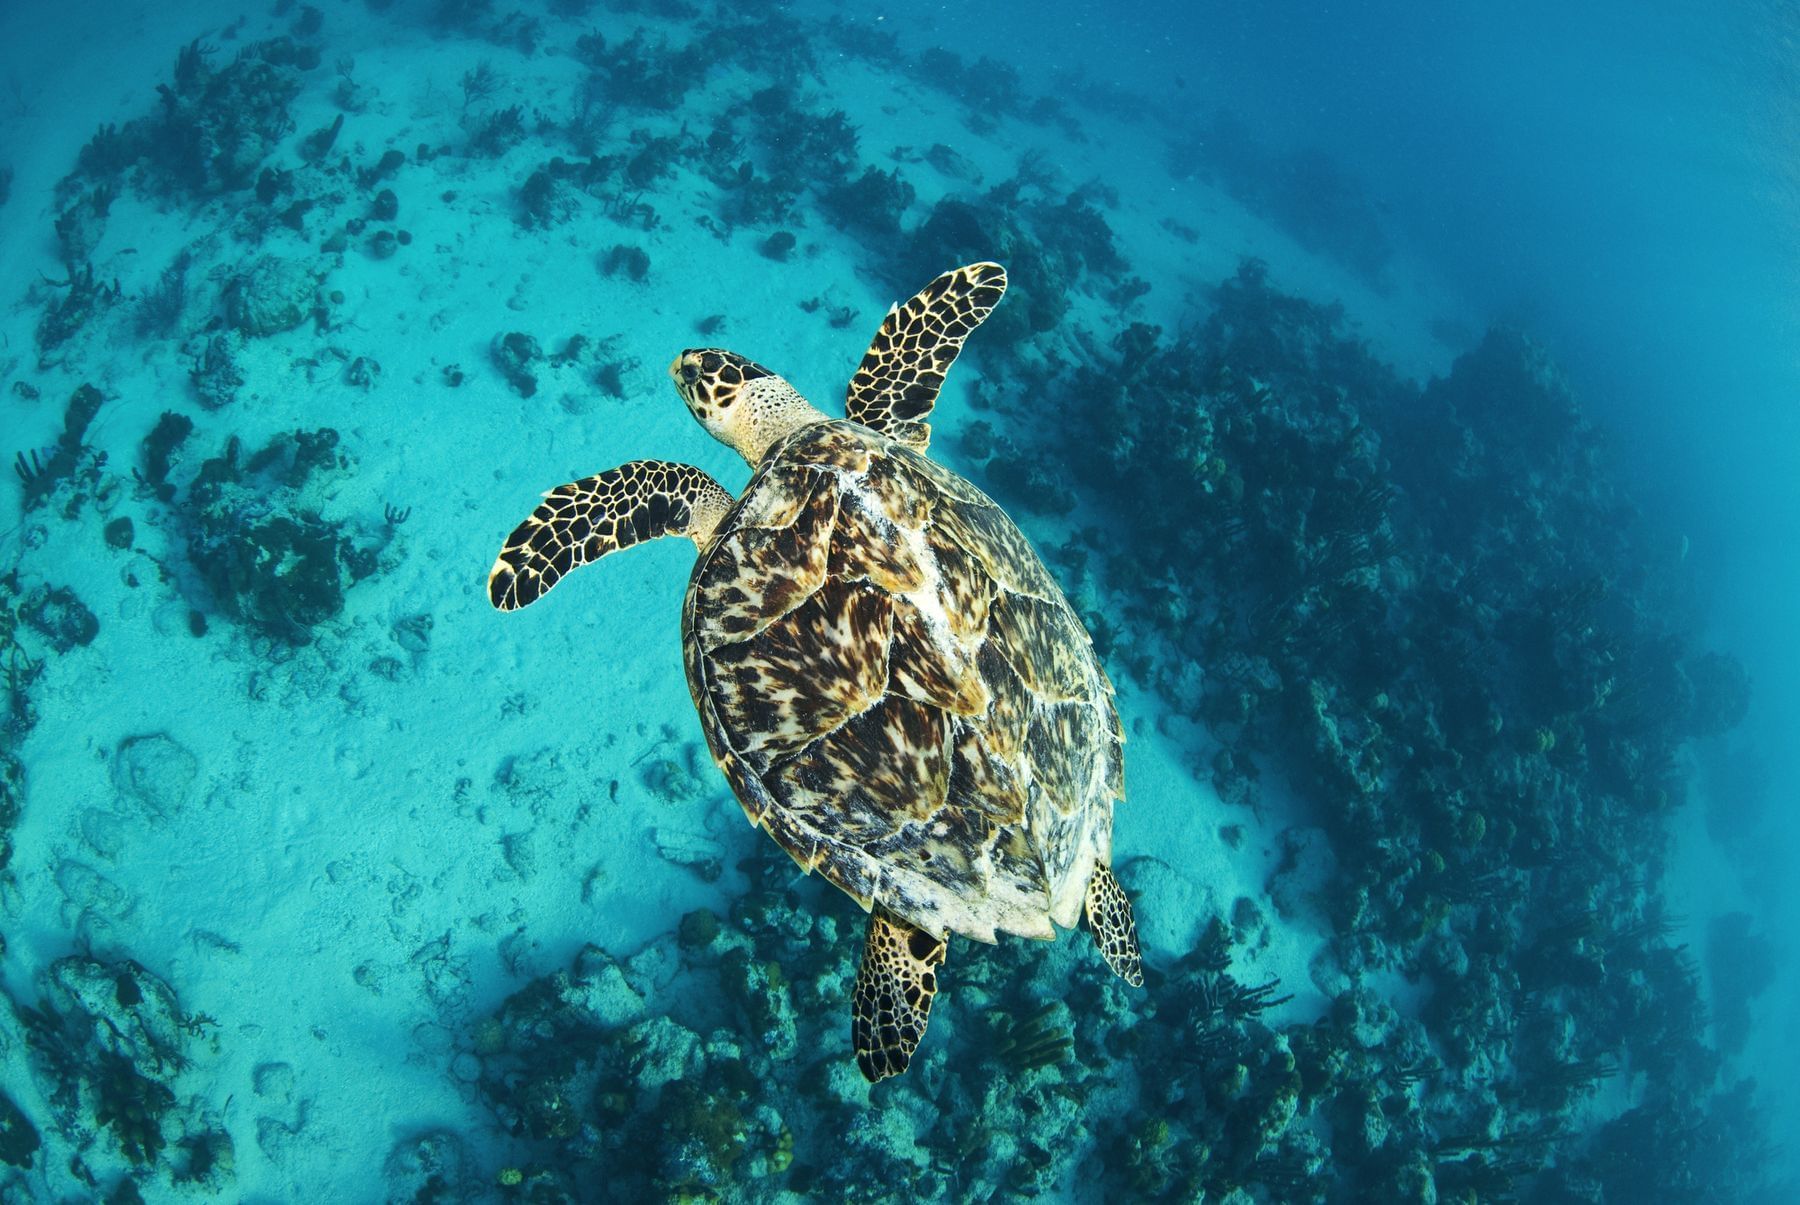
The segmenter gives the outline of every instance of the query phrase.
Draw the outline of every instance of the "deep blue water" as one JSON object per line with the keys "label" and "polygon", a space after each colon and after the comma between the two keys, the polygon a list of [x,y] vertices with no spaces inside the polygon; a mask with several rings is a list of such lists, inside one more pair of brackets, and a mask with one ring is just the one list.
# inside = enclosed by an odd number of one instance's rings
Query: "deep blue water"
{"label": "deep blue water", "polygon": [[[678,1200],[1780,1201],[1793,1198],[1799,760],[1800,418],[1800,18],[1790,5],[1516,5],[1483,14],[1414,4],[839,6],[554,0],[283,3],[263,8],[10,4],[0,21],[0,409],[17,482],[0,491],[0,994],[0,1198],[27,1200]],[[1053,944],[951,940],[930,1027],[906,1075],[867,1086],[850,1047],[863,912],[740,820],[678,669],[687,541],[666,539],[604,562],[515,617],[482,597],[487,565],[542,490],[637,456],[691,461],[736,494],[755,468],[698,433],[661,368],[681,347],[728,345],[786,375],[828,414],[886,305],[961,262],[1003,260],[1010,291],[970,340],[932,416],[931,456],[993,495],[1042,553],[1119,690],[1127,785],[1111,859],[1137,910],[1146,984],[1112,978],[1079,926]],[[1030,747],[1036,782],[1084,733]]]}

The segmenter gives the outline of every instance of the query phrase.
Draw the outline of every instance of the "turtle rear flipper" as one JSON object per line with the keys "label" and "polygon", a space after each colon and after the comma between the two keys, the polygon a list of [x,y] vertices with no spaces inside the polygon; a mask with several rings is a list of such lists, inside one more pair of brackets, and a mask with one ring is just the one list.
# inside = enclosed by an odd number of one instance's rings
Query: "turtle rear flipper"
{"label": "turtle rear flipper", "polygon": [[544,499],[508,538],[489,573],[488,596],[493,606],[505,612],[523,607],[543,596],[573,569],[626,547],[666,535],[687,536],[703,548],[735,500],[721,485],[702,470],[686,464],[641,459],[546,491]]}
{"label": "turtle rear flipper", "polygon": [[853,1043],[859,1068],[871,1083],[904,1072],[926,1029],[937,985],[935,969],[945,960],[946,942],[877,907],[870,917],[863,955],[853,993]]}
{"label": "turtle rear flipper", "polygon": [[941,274],[906,303],[891,308],[848,386],[845,417],[922,451],[929,443],[929,426],[922,421],[931,412],[946,375],[969,334],[992,312],[1007,288],[1006,273],[999,264],[984,261]]}
{"label": "turtle rear flipper", "polygon": [[1118,976],[1134,987],[1141,987],[1143,983],[1141,955],[1130,899],[1107,866],[1096,866],[1087,886],[1085,909],[1090,929],[1107,964]]}

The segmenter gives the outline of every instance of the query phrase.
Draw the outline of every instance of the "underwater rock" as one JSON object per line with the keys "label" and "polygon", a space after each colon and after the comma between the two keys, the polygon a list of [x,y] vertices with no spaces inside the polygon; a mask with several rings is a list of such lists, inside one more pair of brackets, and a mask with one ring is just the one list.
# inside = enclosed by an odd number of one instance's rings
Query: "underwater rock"
{"label": "underwater rock", "polygon": [[759,252],[765,257],[778,262],[785,262],[797,244],[796,236],[789,231],[778,230],[766,237],[759,246]]}
{"label": "underwater rock", "polygon": [[110,186],[102,185],[83,195],[59,214],[54,223],[62,262],[72,273],[76,266],[87,263],[103,236],[111,204],[116,194]]}
{"label": "underwater rock", "polygon": [[131,916],[136,906],[137,898],[116,882],[85,863],[66,858],[56,864],[54,881],[65,902],[61,912],[65,923],[79,928],[84,933],[102,932]]}
{"label": "underwater rock", "polygon": [[227,321],[237,330],[250,337],[262,337],[293,329],[320,311],[318,291],[327,271],[321,266],[298,259],[267,254],[260,257],[228,287],[225,300]]}
{"label": "underwater rock", "polygon": [[68,956],[52,964],[48,976],[52,1000],[60,1013],[75,1011],[92,1021],[91,1040],[101,1051],[119,1057],[145,1073],[164,1074],[183,1065],[187,1020],[172,990],[164,981],[129,959],[111,963],[80,956]]}
{"label": "underwater rock", "polygon": [[122,815],[112,811],[89,807],[82,810],[76,827],[82,844],[90,851],[108,861],[116,862],[128,842],[128,827]]}
{"label": "underwater rock", "polygon": [[172,411],[164,411],[157,424],[142,442],[143,478],[158,499],[166,503],[173,499],[175,490],[168,480],[176,454],[193,430],[193,420],[185,415]]}
{"label": "underwater rock", "polygon": [[188,528],[187,553],[223,611],[261,634],[294,646],[312,642],[317,627],[342,612],[346,590],[392,563],[391,530],[375,534],[364,544],[351,538],[348,523],[329,521],[305,501],[307,488],[316,475],[341,471],[351,463],[340,451],[337,431],[326,428],[282,433],[243,462],[238,440],[230,440],[223,455],[203,462],[180,508]]}
{"label": "underwater rock", "polygon": [[820,198],[821,207],[833,217],[840,229],[880,236],[897,236],[906,210],[917,196],[914,187],[902,178],[897,168],[888,173],[870,166],[857,178],[826,190]]}
{"label": "underwater rock", "polygon": [[450,938],[447,933],[425,943],[412,952],[407,964],[418,977],[424,996],[441,1010],[455,1012],[465,1008],[472,983],[468,957],[453,952]]}
{"label": "underwater rock", "polygon": [[461,1136],[449,1130],[434,1129],[397,1140],[391,1148],[383,1166],[388,1201],[397,1202],[421,1202],[435,1200],[462,1200],[471,1198],[473,1187],[470,1181],[470,1159],[467,1144]]}
{"label": "underwater rock", "polygon": [[697,1073],[702,1065],[700,1040],[697,1035],[666,1016],[656,1016],[632,1026],[625,1034],[626,1047],[631,1051],[630,1068],[633,1079],[640,1091],[654,1089]]}
{"label": "underwater rock", "polygon": [[684,914],[677,932],[678,942],[684,951],[699,953],[710,950],[718,938],[721,930],[719,919],[716,913],[706,908],[699,908]]}
{"label": "underwater rock", "polygon": [[562,765],[560,749],[547,746],[530,753],[506,758],[496,772],[495,782],[513,802],[527,808],[533,816],[539,816],[563,799],[567,790],[567,772]]}
{"label": "underwater rock", "polygon": [[640,777],[661,804],[672,807],[685,806],[699,799],[704,790],[696,747],[691,745],[681,751],[681,756],[654,757],[648,760]]}
{"label": "underwater rock", "polygon": [[399,647],[418,658],[429,652],[431,633],[435,625],[433,618],[429,613],[415,613],[396,620],[390,629],[390,636]]}
{"label": "underwater rock", "polygon": [[1394,1169],[1388,1190],[1382,1198],[1396,1205],[1437,1205],[1439,1198],[1431,1161],[1424,1151],[1413,1150]]}
{"label": "underwater rock", "polygon": [[289,108],[301,88],[300,72],[318,64],[318,49],[279,38],[247,46],[231,64],[216,70],[210,61],[211,50],[197,40],[181,52],[172,85],[159,86],[164,106],[157,123],[144,148],[183,185],[208,195],[249,186],[262,164],[294,127]]}
{"label": "underwater rock", "polygon": [[[4,871],[10,863],[13,851],[12,831],[18,821],[25,795],[25,770],[23,765],[4,745],[0,743],[0,872]],[[17,711],[21,704],[13,700],[10,710]]]}
{"label": "underwater rock", "polygon": [[1271,903],[1282,919],[1294,921],[1323,916],[1327,912],[1325,894],[1335,877],[1337,865],[1328,835],[1320,828],[1289,826],[1280,834],[1281,860],[1265,885]]}
{"label": "underwater rock", "polygon": [[1116,868],[1117,875],[1135,903],[1140,938],[1146,948],[1176,954],[1192,949],[1198,938],[1203,919],[1216,911],[1211,890],[1196,883],[1162,860],[1148,855],[1141,855],[1120,863]]}
{"label": "underwater rock", "polygon": [[35,1153],[41,1145],[41,1136],[29,1118],[4,1089],[0,1089],[0,1161],[15,1167],[28,1169],[33,1165]]}
{"label": "underwater rock", "polygon": [[980,168],[966,156],[945,143],[935,143],[925,152],[924,159],[943,175],[966,184],[980,184],[982,176]]}
{"label": "underwater rock", "polygon": [[252,1075],[252,1087],[256,1096],[274,1106],[286,1105],[293,1102],[297,1075],[292,1064],[285,1062],[266,1062],[256,1065]]}
{"label": "underwater rock", "polygon": [[22,1016],[31,1032],[31,1066],[54,1090],[55,1126],[62,1137],[86,1150],[97,1127],[108,1130],[120,1154],[137,1168],[160,1164],[178,1181],[223,1190],[235,1173],[231,1140],[197,1099],[178,1100],[173,1085],[188,1064],[187,1041],[213,1023],[208,1017],[184,1014],[167,983],[131,959],[104,961],[83,955],[56,960],[46,971],[43,1002]]}
{"label": "underwater rock", "polygon": [[724,853],[723,847],[714,839],[704,834],[658,826],[651,829],[651,839],[658,852],[665,860],[692,870],[705,882],[716,882],[722,874]]}
{"label": "underwater rock", "polygon": [[57,654],[66,654],[75,648],[89,645],[98,634],[99,624],[93,612],[67,586],[51,587],[42,583],[28,593],[20,603],[18,613],[28,626],[45,638]]}
{"label": "underwater rock", "polygon": [[256,1146],[268,1161],[279,1166],[287,1162],[300,1144],[299,1139],[304,1123],[295,1123],[279,1118],[265,1116],[256,1118]]}
{"label": "underwater rock", "polygon": [[508,382],[521,397],[529,398],[536,394],[538,386],[536,367],[544,359],[541,347],[536,338],[521,332],[508,332],[496,338],[489,352],[494,363]]}
{"label": "underwater rock", "polygon": [[790,1058],[796,1050],[797,1034],[793,1005],[789,998],[779,963],[757,961],[746,949],[733,949],[720,962],[720,975],[727,993],[743,1012],[768,1055],[777,1059]]}
{"label": "underwater rock", "polygon": [[589,945],[577,958],[574,973],[562,997],[572,1005],[580,1008],[602,1027],[613,1029],[628,1026],[642,1019],[646,1010],[645,997],[630,985],[618,964],[599,948]]}
{"label": "underwater rock", "polygon": [[199,761],[189,749],[164,732],[128,737],[120,743],[112,759],[111,781],[122,799],[131,803],[155,820],[166,820],[180,810],[188,801],[198,775]]}

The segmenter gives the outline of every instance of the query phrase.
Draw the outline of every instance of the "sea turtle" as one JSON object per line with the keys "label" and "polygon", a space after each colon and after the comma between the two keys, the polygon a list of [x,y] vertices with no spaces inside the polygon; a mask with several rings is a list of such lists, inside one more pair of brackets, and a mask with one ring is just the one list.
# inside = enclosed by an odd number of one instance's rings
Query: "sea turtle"
{"label": "sea turtle", "polygon": [[942,274],[907,303],[891,308],[848,386],[845,419],[831,419],[770,370],[723,348],[683,350],[669,370],[692,415],[754,469],[740,498],[692,465],[642,459],[553,489],[506,541],[487,579],[490,602],[504,612],[534,603],[575,568],[656,536],[687,536],[699,549],[682,612],[686,673],[711,751],[748,815],[808,872],[817,870],[871,913],[853,1000],[852,1040],[860,1069],[872,1082],[903,1071],[923,1035],[950,932],[992,943],[1001,932],[1049,940],[1084,912],[1107,965],[1135,987],[1143,981],[1131,903],[1110,870],[1112,806],[1123,794],[1121,729],[1110,683],[1075,612],[1019,530],[996,504],[961,476],[927,458],[928,414],[965,339],[1002,298],[1007,278],[1000,264],[977,263]]}

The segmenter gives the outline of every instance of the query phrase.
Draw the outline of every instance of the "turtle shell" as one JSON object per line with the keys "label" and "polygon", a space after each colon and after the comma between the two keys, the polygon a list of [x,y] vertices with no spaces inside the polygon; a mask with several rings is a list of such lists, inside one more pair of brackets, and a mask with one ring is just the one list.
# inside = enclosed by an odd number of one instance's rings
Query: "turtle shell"
{"label": "turtle shell", "polygon": [[1002,510],[966,480],[905,446],[851,421],[806,426],[772,447],[692,572],[682,617],[689,684],[712,751],[748,814],[808,871],[816,869],[867,908],[878,903],[922,929],[992,941],[997,931],[1044,938],[1076,921],[1093,867],[1110,863],[1111,806],[1122,794],[1122,733],[1109,684],[1082,625],[1029,543]]}

